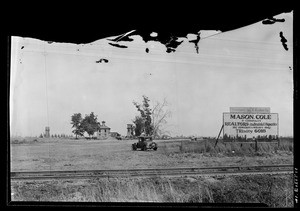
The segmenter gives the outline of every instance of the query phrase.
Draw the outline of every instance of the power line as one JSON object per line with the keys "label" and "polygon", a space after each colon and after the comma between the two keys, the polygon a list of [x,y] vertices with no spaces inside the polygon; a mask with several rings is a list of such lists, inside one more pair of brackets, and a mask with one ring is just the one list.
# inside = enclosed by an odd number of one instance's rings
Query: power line
{"label": "power line", "polygon": [[[139,54],[135,53],[131,53],[134,55],[116,55],[112,54],[108,56],[108,58],[119,59],[121,59],[139,61],[143,60],[151,62],[161,62],[174,63],[199,64],[208,64],[211,66],[217,66],[216,61],[219,61],[219,59],[225,59],[225,62],[232,61],[230,62],[235,62],[239,63],[244,61],[245,62],[251,62],[252,59],[255,63],[260,62],[264,63],[262,64],[277,65],[290,65],[289,62],[284,61],[286,60],[281,60],[281,62],[275,61],[271,59],[266,59],[260,58],[263,56],[252,57],[246,56],[218,55],[197,54],[191,58],[198,59],[194,61],[190,60],[191,61],[185,60],[189,57],[182,57],[179,59],[175,57],[176,58],[168,58],[170,59],[163,58],[139,57]],[[62,55],[86,57],[97,57],[102,56],[104,55],[100,55],[93,53],[88,53],[82,54],[82,53],[79,55],[75,53],[57,52],[52,52],[54,51],[50,52],[47,53],[49,53]],[[199,60],[199,56],[203,58],[212,60],[211,62]],[[36,53],[41,53],[43,52],[37,51],[31,51],[27,50],[27,52]],[[237,65],[224,64],[220,64],[223,66],[235,66]],[[243,66],[238,64],[237,64],[239,66]],[[165,55],[168,56],[170,55]],[[185,55],[188,56],[190,55]]]}
{"label": "power line", "polygon": [[[161,54],[153,54],[148,57],[140,57],[140,54],[134,52],[130,52],[123,55],[119,53],[117,54],[111,53],[110,52],[108,56],[105,52],[101,54],[91,53],[82,53],[78,54],[70,52],[60,52],[50,51],[47,53],[62,55],[82,57],[97,57],[95,58],[104,57],[109,59],[112,58],[121,59],[134,60],[138,61],[141,60],[157,62],[183,63],[204,63],[198,59],[212,60],[212,62],[217,62],[215,61],[221,60],[237,62],[248,62],[252,61],[257,62],[262,62],[266,64],[275,65],[288,65],[289,63],[285,59],[281,58],[281,60],[277,59],[275,60],[271,58],[262,58],[269,54],[266,52],[263,54],[258,54],[258,55],[254,53],[249,55],[256,55],[252,56],[245,55],[243,56],[220,54],[209,54],[201,53],[193,55],[186,53],[179,52],[184,55],[179,58],[175,56],[169,55],[165,55],[165,57],[161,57],[157,58],[151,56],[161,56]],[[35,53],[39,54],[44,52],[36,51],[31,51],[27,50],[26,52],[31,53]]]}
{"label": "power line", "polygon": [[[48,93],[47,78],[47,68],[46,59],[46,55],[45,42],[44,45],[44,65],[45,69],[44,67],[45,71],[45,85],[46,97],[46,101],[47,117],[47,127],[49,127],[49,116],[48,101]],[[49,171],[51,171],[51,163],[50,148],[50,144],[49,142],[48,149],[48,153],[50,165],[49,166]]]}
{"label": "power line", "polygon": [[[276,42],[265,42],[261,41],[247,40],[235,40],[231,39],[215,38],[209,38],[211,39],[225,41],[236,42],[240,42],[246,44],[250,43],[253,44],[251,43],[262,45],[260,44],[269,45],[280,46],[281,44],[279,43],[279,44]],[[278,35],[278,43],[279,41],[280,43],[280,39]],[[292,45],[290,44],[286,44],[290,46]]]}
{"label": "power line", "polygon": [[46,96],[46,100],[47,116],[47,123],[48,125],[46,126],[49,126],[49,119],[48,104],[48,97],[47,82],[47,70],[46,57],[45,44],[44,46],[44,65],[45,69],[44,67],[45,71],[45,86]]}
{"label": "power line", "polygon": [[[47,51],[51,53],[63,54],[82,55],[92,55],[99,56],[99,52],[100,50],[102,54],[107,54],[106,49],[111,54],[120,54],[124,49],[119,50],[112,48],[108,46],[103,46],[99,49],[94,48],[90,48],[86,46],[84,46],[84,51],[88,50],[92,52],[85,53],[79,52],[79,49],[75,50],[74,47],[60,46],[59,47],[59,48],[53,51],[49,50]],[[246,46],[248,47],[242,46],[234,46],[233,49],[237,48],[241,48],[241,51],[246,54],[255,55],[260,58],[265,55],[266,55],[271,51],[278,50],[273,48],[261,48]],[[218,48],[210,48],[200,47],[200,53],[198,54],[192,52],[188,52],[181,49],[177,52],[193,57],[198,58],[198,55],[202,55],[201,54],[205,56],[209,55],[209,54],[202,52],[207,50],[209,51],[213,50],[217,52],[219,52]],[[129,46],[131,47],[126,51],[126,55],[135,54],[140,56],[140,52],[134,52],[130,50],[138,50],[140,49],[144,51],[144,47],[133,47]],[[163,54],[160,49],[152,49],[150,55],[156,55],[160,56]],[[40,51],[37,47],[37,50],[24,50],[22,51],[29,52],[38,52]],[[218,55],[214,53],[213,56],[228,56],[223,54],[222,55]],[[278,49],[283,48],[282,47],[279,43],[277,47]],[[173,56],[173,54],[165,54],[165,56]],[[254,51],[248,51],[245,49],[251,49],[256,51],[252,52]],[[71,51],[66,53],[65,51],[66,51],[70,49]],[[235,57],[237,56],[230,55],[230,57]],[[228,48],[229,52],[231,49],[229,46]],[[66,49],[61,51],[58,51],[62,49]],[[39,44],[36,45],[39,46]],[[232,52],[235,53],[235,51]]]}
{"label": "power line", "polygon": [[[272,50],[274,46],[275,47],[280,48],[282,47],[280,43],[270,42],[255,41],[243,40],[224,39],[222,38],[215,38],[213,37],[220,34],[223,32],[215,34],[200,39],[199,43],[201,46],[201,40],[209,39],[214,40],[226,41],[231,42],[237,42],[245,44],[257,44],[261,46],[262,44],[271,46],[273,47],[269,50]],[[67,44],[74,45],[74,47],[60,46],[58,47],[61,48],[66,49],[70,49],[74,50],[74,48],[80,49],[78,48],[83,47],[86,49],[84,50],[88,49],[93,51],[97,51],[101,50],[108,49],[111,51],[118,51],[116,50],[115,50],[109,46],[105,46],[102,44],[89,43],[87,44],[81,44],[81,46],[75,47],[76,44],[70,43],[65,43]],[[150,43],[144,43],[142,44],[135,44],[135,46],[129,46],[130,49],[142,49],[144,52],[144,48]],[[260,48],[247,46],[248,47],[242,46],[242,48],[246,48],[260,50],[266,50],[266,45],[264,48]],[[89,45],[92,46],[101,46],[101,48],[99,49],[92,48],[88,47]],[[33,45],[40,46],[43,44],[36,43],[32,43],[29,45]],[[287,44],[291,49],[293,46],[293,45],[287,43]],[[152,51],[157,51],[156,49],[152,49]],[[47,42],[45,41],[40,41],[43,42]],[[277,41],[280,42],[280,40]],[[189,53],[191,52],[186,52]]]}

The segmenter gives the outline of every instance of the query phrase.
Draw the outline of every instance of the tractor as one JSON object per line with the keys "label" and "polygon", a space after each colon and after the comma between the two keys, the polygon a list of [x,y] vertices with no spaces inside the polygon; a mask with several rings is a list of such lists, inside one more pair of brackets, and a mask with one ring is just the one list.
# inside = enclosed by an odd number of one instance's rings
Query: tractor
{"label": "tractor", "polygon": [[153,140],[152,142],[152,136],[140,136],[138,137],[138,141],[137,143],[133,143],[132,146],[132,150],[142,149],[140,150],[145,151],[149,149],[157,150],[157,142],[156,144]]}

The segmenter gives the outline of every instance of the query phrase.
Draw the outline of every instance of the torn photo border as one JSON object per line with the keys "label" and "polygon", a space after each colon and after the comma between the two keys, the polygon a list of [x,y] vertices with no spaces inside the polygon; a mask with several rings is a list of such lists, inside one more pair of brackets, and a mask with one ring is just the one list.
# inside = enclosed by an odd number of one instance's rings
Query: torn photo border
{"label": "torn photo border", "polygon": [[[161,44],[165,45],[167,50],[165,51],[168,53],[173,53],[177,51],[175,49],[183,42],[182,39],[179,43],[174,37],[177,37],[172,35],[166,42],[166,40],[162,41],[163,43]],[[128,37],[130,38],[126,38],[126,36],[124,36],[124,40],[122,39],[112,40],[117,43],[114,43],[113,45],[118,48],[128,48],[126,45],[120,44],[118,44],[122,42],[123,43],[129,42],[131,41],[126,41],[126,39],[129,40],[132,38]],[[197,53],[198,53],[198,49],[199,49],[197,45],[199,41],[199,37],[201,37],[201,33],[196,33],[194,39],[189,40],[190,43],[195,45],[194,48],[195,46],[194,52]],[[289,45],[289,42],[285,37],[283,33],[282,32],[278,34],[278,37],[282,44],[282,47],[287,51],[289,50],[285,43],[288,43]],[[94,63],[99,63],[103,64],[111,62],[110,61],[110,60],[106,58],[100,58],[100,57],[94,61],[96,62]],[[151,48],[145,48],[145,52],[147,53],[151,53]],[[274,21],[277,22],[283,23],[285,21]],[[160,32],[156,32],[154,33],[161,34]],[[20,48],[24,49],[24,45]],[[290,69],[293,69],[291,68],[293,67],[289,66]],[[269,21],[267,24],[271,25],[270,24]],[[54,41],[48,41],[51,42],[56,42]],[[127,47],[120,47],[122,46],[126,46]],[[281,20],[283,19],[279,19],[277,20]],[[155,30],[151,30],[149,31],[153,31]],[[153,32],[149,34],[151,35]],[[156,37],[158,36],[153,36]]]}

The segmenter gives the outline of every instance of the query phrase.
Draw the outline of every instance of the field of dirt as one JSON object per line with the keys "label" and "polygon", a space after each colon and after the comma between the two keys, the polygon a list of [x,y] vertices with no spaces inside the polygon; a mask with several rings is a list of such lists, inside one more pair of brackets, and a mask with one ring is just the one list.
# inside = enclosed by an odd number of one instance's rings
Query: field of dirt
{"label": "field of dirt", "polygon": [[213,155],[202,153],[184,153],[180,151],[181,141],[171,140],[155,140],[158,144],[158,151],[132,151],[131,144],[138,140],[118,140],[114,139],[106,140],[87,140],[83,139],[79,140],[69,139],[50,139],[46,141],[42,139],[37,139],[37,141],[10,145],[11,167],[11,171],[28,171],[51,170],[73,170],[96,169],[120,169],[143,168],[161,168],[184,167],[200,167],[213,166],[236,165],[252,165],[275,164],[293,164],[293,153],[289,151],[281,151],[273,152],[256,156],[226,155],[220,153]]}

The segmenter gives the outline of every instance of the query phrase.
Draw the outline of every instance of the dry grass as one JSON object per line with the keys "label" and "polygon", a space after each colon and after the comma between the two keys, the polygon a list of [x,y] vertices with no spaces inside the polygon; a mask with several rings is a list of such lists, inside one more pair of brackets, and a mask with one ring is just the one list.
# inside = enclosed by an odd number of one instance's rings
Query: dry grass
{"label": "dry grass", "polygon": [[271,176],[269,175],[250,175],[244,176],[226,177],[217,179],[211,178],[207,179],[199,178],[163,178],[137,179],[131,178],[103,179],[87,181],[59,181],[37,182],[20,182],[12,184],[13,201],[64,201],[87,202],[162,202],[205,203],[264,203],[271,207],[293,207],[293,192],[292,175]]}
{"label": "dry grass", "polygon": [[33,144],[37,143],[52,142],[52,143],[60,141],[59,140],[59,138],[44,138],[28,137],[24,137],[26,138],[20,137],[16,137],[18,138],[11,138],[10,140],[11,144]]}
{"label": "dry grass", "polygon": [[229,142],[219,141],[215,147],[215,140],[203,140],[205,141],[191,142],[182,142],[179,148],[181,153],[201,153],[216,154],[221,153],[229,156],[236,155],[259,155],[267,153],[275,153],[279,151],[284,151],[293,152],[293,140],[281,140],[279,147],[277,143],[258,143],[257,152],[255,148],[255,143],[246,142],[242,143]]}
{"label": "dry grass", "polygon": [[[265,203],[272,207],[293,207],[293,176],[274,176],[266,175],[259,176],[230,177],[216,180],[212,179],[208,180],[185,178],[172,179],[162,178],[143,179],[129,178],[105,179],[86,181],[60,181],[38,182],[16,182],[12,183],[13,201],[64,201],[87,202],[175,202],[234,203],[243,202],[247,203],[258,202]],[[280,157],[280,152],[293,154],[293,139],[285,139],[281,141],[279,148],[276,144],[260,143],[258,152],[255,152],[255,145],[247,143],[225,143],[221,141],[214,148],[215,140],[193,142],[189,141],[160,143],[158,151],[132,153],[129,142],[111,143],[110,142],[85,144],[79,145],[80,141],[74,141],[63,144],[55,144],[51,145],[52,164],[56,164],[58,169],[62,169],[62,165],[71,163],[77,165],[82,161],[81,167],[97,168],[112,167],[136,168],[155,167],[155,162],[165,167],[177,165],[198,165],[209,166],[222,164],[243,163],[254,163],[254,161],[260,161],[262,157],[253,157],[261,154],[274,153],[274,156],[268,156],[267,160],[278,163],[290,163],[291,156]],[[30,159],[41,159],[48,158],[48,145],[41,144],[33,145],[29,144],[25,146],[13,145],[13,161],[23,167],[34,162]],[[37,138],[38,143],[46,140]],[[141,163],[149,164],[149,166],[140,166]],[[33,143],[33,139],[28,139],[28,141]],[[239,155],[243,157],[229,157]],[[23,163],[21,159],[28,159]],[[220,153],[225,155],[219,158]],[[36,164],[43,165],[42,161]],[[32,164],[29,169],[34,169]],[[277,162],[279,156],[281,160]],[[35,167],[40,170],[40,166]],[[30,152],[31,157],[27,156]],[[202,155],[212,156],[207,157]]]}
{"label": "dry grass", "polygon": [[[233,165],[244,165],[251,164],[255,165],[284,164],[293,163],[293,152],[290,151],[293,147],[292,143],[282,142],[280,146],[281,150],[279,150],[272,152],[272,147],[276,147],[276,143],[267,149],[267,146],[255,154],[254,145],[245,144],[241,145],[236,143],[225,143],[219,142],[214,149],[215,140],[207,141],[206,146],[204,141],[199,141],[195,142],[191,141],[158,142],[158,151],[132,151],[131,145],[136,140],[120,141],[115,140],[105,141],[61,140],[55,139],[48,143],[38,141],[37,143],[27,144],[11,144],[11,171],[28,171],[51,170],[73,170],[96,169],[120,169],[143,168],[158,168],[208,166]],[[262,151],[262,150],[269,151],[268,153]],[[235,149],[235,153],[231,152]]]}

